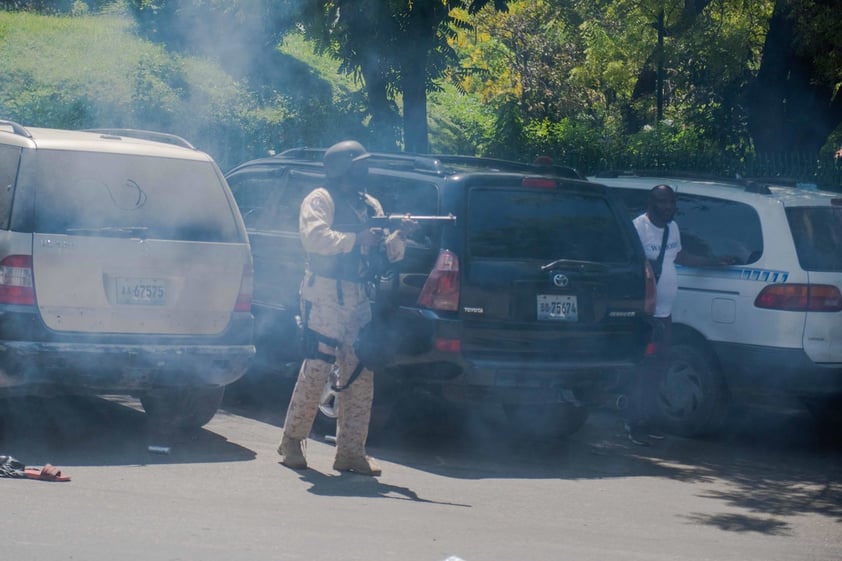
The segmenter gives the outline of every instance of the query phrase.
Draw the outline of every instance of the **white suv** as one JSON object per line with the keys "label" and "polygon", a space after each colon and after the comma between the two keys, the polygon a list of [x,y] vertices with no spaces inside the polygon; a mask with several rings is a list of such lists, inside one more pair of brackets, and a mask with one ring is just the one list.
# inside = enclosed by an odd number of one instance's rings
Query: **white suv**
{"label": "white suv", "polygon": [[0,396],[61,392],[82,393],[127,393],[139,396],[148,415],[166,427],[197,428],[211,419],[220,404],[225,386],[243,375],[253,355],[251,302],[252,262],[244,223],[226,182],[212,158],[176,136],[140,131],[107,131],[87,132],[25,127],[10,121],[0,121]]}
{"label": "white suv", "polygon": [[660,177],[617,176],[594,178],[623,199],[632,217],[644,212],[649,189],[663,182],[677,190],[677,221],[684,251],[705,256],[736,256],[737,264],[723,268],[678,267],[679,292],[673,308],[674,342],[670,371],[660,387],[660,414],[667,428],[679,434],[694,435],[716,430],[723,423],[730,399],[778,393],[801,398],[818,418],[839,423],[842,401],[842,194],[775,185],[770,182],[718,182]]}

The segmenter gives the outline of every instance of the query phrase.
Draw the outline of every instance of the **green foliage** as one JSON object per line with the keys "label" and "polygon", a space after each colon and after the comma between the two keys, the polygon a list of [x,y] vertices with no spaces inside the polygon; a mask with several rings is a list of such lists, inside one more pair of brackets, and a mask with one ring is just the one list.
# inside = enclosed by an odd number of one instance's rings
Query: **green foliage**
{"label": "green foliage", "polygon": [[285,92],[283,105],[288,107],[283,126],[283,135],[290,146],[325,146],[346,138],[357,138],[367,146],[376,146],[376,141],[371,130],[366,125],[369,114],[361,84],[352,76],[339,70],[340,62],[333,58],[317,54],[312,43],[307,41],[301,33],[294,32],[285,36],[279,51],[299,64],[300,72],[293,77],[297,82]]}
{"label": "green foliage", "polygon": [[839,95],[840,88],[842,88],[842,0],[791,0],[795,21],[795,43],[797,52],[814,59],[816,67],[816,81],[831,87],[835,95]]}
{"label": "green foliage", "polygon": [[430,94],[430,121],[431,141],[430,152],[437,153],[466,154],[471,155],[489,153],[489,140],[494,138],[495,114],[478,97],[459,92],[456,86],[447,84],[440,91]]}
{"label": "green foliage", "polygon": [[[492,139],[476,146],[489,155],[527,159],[539,154],[549,154],[559,162],[593,170],[608,166],[665,167],[732,170],[748,157],[752,149],[743,99],[757,69],[774,0],[751,2],[733,0],[686,2],[675,0],[575,0],[563,3],[546,0],[520,0],[509,3],[509,13],[480,12],[472,21],[471,33],[461,31],[455,44],[464,66],[475,70],[462,78],[461,88],[485,101],[496,113]],[[656,124],[655,73],[661,55],[664,69],[664,122]],[[657,21],[662,9],[664,16],[664,53],[657,50]],[[838,23],[826,26],[838,30]]]}
{"label": "green foliage", "polygon": [[[399,108],[406,41],[399,28],[411,24],[405,0],[395,0],[389,13],[398,27],[342,44],[333,23],[335,2],[298,4],[292,0],[125,0],[126,4],[76,0],[10,0],[2,4],[13,9],[0,13],[0,118],[12,118],[25,124],[68,128],[111,127],[151,128],[179,134],[210,153],[224,166],[294,146],[324,146],[343,138],[356,137],[373,149],[389,149],[388,138],[400,138]],[[504,157],[528,161],[544,154],[587,173],[606,168],[666,167],[730,173],[753,166],[772,170],[782,159],[755,156],[748,132],[750,87],[757,75],[774,0],[699,0],[692,2],[652,0],[520,0],[508,2],[509,13],[475,9],[485,2],[461,2],[448,16],[449,27],[437,28],[435,56],[428,67],[430,151]],[[787,0],[795,22],[794,54],[815,65],[812,79],[837,93],[842,79],[839,51],[840,23],[830,15],[842,0]],[[664,69],[665,73],[664,122],[655,125],[654,71],[657,58],[655,21],[660,7],[665,7]],[[293,5],[317,9],[326,26],[315,49],[301,32],[286,33],[279,47],[273,47],[278,34],[295,22]],[[821,151],[829,159],[842,143],[839,127]],[[384,64],[361,71],[364,58]],[[366,86],[379,77],[385,80],[381,89]],[[37,15],[22,7],[64,16]],[[459,66],[454,66],[450,54],[458,54]],[[445,73],[450,81],[432,79]],[[824,163],[822,170],[841,166]]]}
{"label": "green foliage", "polygon": [[163,46],[135,36],[132,19],[121,13],[72,17],[43,16],[24,12],[0,12],[0,117],[15,120],[26,125],[65,128],[121,127],[160,130],[181,135],[198,147],[211,153],[224,168],[253,157],[299,145],[323,146],[336,139],[350,137],[367,139],[365,98],[353,80],[337,75],[336,63],[316,55],[300,37],[291,36],[277,56],[279,78],[254,89],[227,73],[213,60],[170,52]]}
{"label": "green foliage", "polygon": [[559,121],[542,120],[529,123],[525,130],[527,135],[528,143],[534,156],[543,155],[548,155],[560,163],[565,163],[574,167],[591,167],[593,162],[598,162],[607,156],[606,151],[607,144],[599,129],[589,123],[575,120],[571,118],[566,118]]}

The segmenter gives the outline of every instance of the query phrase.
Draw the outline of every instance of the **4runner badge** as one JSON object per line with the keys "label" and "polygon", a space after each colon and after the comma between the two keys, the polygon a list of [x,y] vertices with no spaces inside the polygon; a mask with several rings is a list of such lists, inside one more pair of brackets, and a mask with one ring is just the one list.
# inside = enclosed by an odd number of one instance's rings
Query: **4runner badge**
{"label": "4runner badge", "polygon": [[553,284],[557,287],[563,288],[568,286],[569,280],[567,276],[561,273],[555,273],[552,277]]}

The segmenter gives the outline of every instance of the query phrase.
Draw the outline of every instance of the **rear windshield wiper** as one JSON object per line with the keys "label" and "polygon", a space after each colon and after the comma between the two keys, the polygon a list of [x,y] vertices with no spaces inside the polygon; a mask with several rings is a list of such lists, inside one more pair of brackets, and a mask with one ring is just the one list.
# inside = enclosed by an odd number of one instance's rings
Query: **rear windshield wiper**
{"label": "rear windshield wiper", "polygon": [[103,227],[89,227],[69,228],[65,230],[69,234],[94,234],[112,236],[134,236],[139,237],[146,233],[149,229],[148,227],[140,226],[123,226],[119,227],[113,226],[107,226]]}
{"label": "rear windshield wiper", "polygon": [[573,269],[584,272],[585,271],[605,271],[609,269],[609,266],[603,263],[592,261],[561,258],[550,262],[540,267],[542,272],[557,268],[568,269]]}

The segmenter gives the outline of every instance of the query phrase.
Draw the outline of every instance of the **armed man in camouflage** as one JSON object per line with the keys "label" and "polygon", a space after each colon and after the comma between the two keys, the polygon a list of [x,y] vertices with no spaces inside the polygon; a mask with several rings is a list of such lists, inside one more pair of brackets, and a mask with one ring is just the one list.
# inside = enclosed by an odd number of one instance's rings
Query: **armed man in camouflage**
{"label": "armed man in camouflage", "polygon": [[[384,243],[387,258],[391,263],[403,259],[406,235],[413,227],[411,220],[390,232],[365,226],[370,217],[384,215],[379,201],[365,193],[364,186],[368,171],[366,159],[370,156],[359,142],[349,140],[332,145],[324,154],[324,167],[327,178],[326,185],[313,190],[302,202],[299,220],[300,235],[308,262],[301,288],[301,312],[305,330],[305,359],[302,364],[285,419],[283,436],[278,450],[284,465],[294,469],[305,469],[307,465],[303,447],[314,422],[322,392],[335,364],[339,371],[338,386],[345,386],[358,363],[353,346],[359,332],[372,318],[371,302],[366,290],[368,275],[367,255]],[[333,469],[380,476],[381,470],[365,450],[373,398],[373,373],[366,368],[344,389],[338,402],[336,453]]]}

